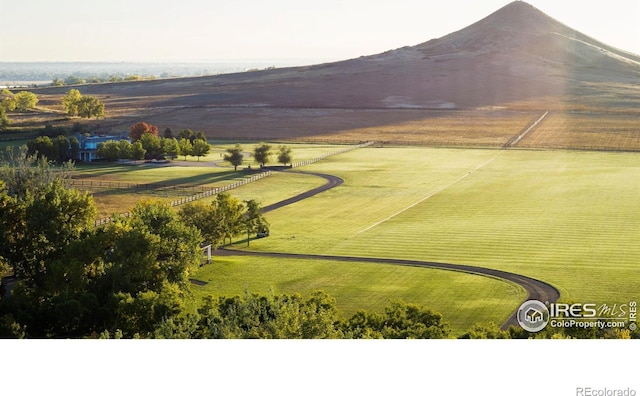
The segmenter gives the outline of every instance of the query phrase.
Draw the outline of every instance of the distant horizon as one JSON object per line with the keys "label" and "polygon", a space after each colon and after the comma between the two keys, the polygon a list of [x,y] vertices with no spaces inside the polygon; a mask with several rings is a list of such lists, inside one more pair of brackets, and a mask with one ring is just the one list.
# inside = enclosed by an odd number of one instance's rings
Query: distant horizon
{"label": "distant horizon", "polygon": [[[321,63],[346,60],[422,43],[457,31],[489,15],[512,1],[506,0],[453,0],[443,3],[431,3],[418,0],[400,0],[394,3],[361,0],[310,2],[301,3],[293,0],[277,0],[267,3],[249,0],[232,3],[203,5],[199,0],[184,0],[178,5],[159,5],[151,0],[98,0],[90,3],[78,0],[66,0],[63,8],[57,2],[42,2],[34,6],[31,0],[16,2],[1,0],[3,10],[0,21],[3,28],[3,38],[0,42],[0,62],[24,63],[33,62],[168,63],[212,63],[225,61],[248,62],[258,59],[310,60]],[[576,0],[532,0],[527,2],[553,18],[595,39],[624,51],[640,54],[640,3],[636,0],[610,0],[604,5]],[[29,29],[24,29],[24,21],[29,20]]]}

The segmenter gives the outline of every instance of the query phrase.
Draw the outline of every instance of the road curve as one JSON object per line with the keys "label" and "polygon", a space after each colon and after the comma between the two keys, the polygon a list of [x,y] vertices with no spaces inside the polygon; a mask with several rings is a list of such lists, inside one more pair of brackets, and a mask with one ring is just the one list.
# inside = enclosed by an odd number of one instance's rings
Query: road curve
{"label": "road curve", "polygon": [[[485,276],[508,281],[519,285],[527,291],[527,300],[537,300],[552,303],[557,301],[560,296],[559,291],[551,285],[540,280],[517,274],[494,269],[458,264],[453,264],[415,260],[365,257],[321,255],[286,253],[264,252],[233,250],[223,248],[214,253],[219,256],[242,256],[269,257],[289,259],[306,259],[378,264],[397,265],[456,271],[477,275]],[[508,329],[511,325],[518,326],[516,317],[517,307],[501,327],[502,331]]]}
{"label": "road curve", "polygon": [[[458,264],[453,264],[415,260],[345,256],[318,255],[286,253],[243,251],[221,248],[214,253],[219,256],[261,256],[294,259],[308,259],[395,265],[429,268],[462,272],[477,275],[486,276],[511,282],[523,287],[527,293],[527,300],[535,300],[552,303],[557,301],[560,296],[559,290],[545,282],[522,275],[489,268]],[[312,175],[324,178],[328,181],[323,185],[288,199],[263,207],[263,214],[313,196],[342,184],[344,180],[333,175],[311,172],[299,172],[286,170],[290,172]],[[508,329],[511,325],[518,326],[517,319],[517,307],[501,327],[502,331]]]}
{"label": "road curve", "polygon": [[343,184],[343,179],[333,175],[311,172],[292,171],[288,170],[287,173],[295,173],[311,175],[324,178],[328,181],[323,185],[290,198],[265,207],[263,208],[262,212],[266,213],[308,198]]}

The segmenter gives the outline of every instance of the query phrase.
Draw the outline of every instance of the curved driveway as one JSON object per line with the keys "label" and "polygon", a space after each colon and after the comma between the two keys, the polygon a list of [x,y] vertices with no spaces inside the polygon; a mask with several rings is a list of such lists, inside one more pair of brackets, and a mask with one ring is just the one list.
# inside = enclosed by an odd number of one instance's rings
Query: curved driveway
{"label": "curved driveway", "polygon": [[[523,287],[527,293],[527,300],[535,300],[552,303],[557,301],[560,296],[559,290],[547,283],[533,278],[513,273],[487,268],[465,265],[401,259],[321,255],[286,253],[258,252],[251,251],[231,250],[222,248],[216,252],[216,255],[233,256],[263,256],[293,259],[309,259],[383,264],[419,267],[449,270],[490,277],[511,282]],[[264,213],[289,205],[333,188],[343,183],[342,179],[336,176],[326,174],[310,172],[296,172],[321,177],[328,181],[324,185],[313,189],[306,192],[263,208]],[[505,331],[511,325],[518,326],[516,317],[517,307],[501,327]]]}

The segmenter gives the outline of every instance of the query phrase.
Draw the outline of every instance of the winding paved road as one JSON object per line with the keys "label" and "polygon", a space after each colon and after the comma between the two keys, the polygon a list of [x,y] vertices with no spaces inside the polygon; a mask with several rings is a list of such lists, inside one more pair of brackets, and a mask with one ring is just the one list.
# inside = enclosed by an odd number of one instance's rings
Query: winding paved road
{"label": "winding paved road", "polygon": [[[222,256],[256,256],[277,257],[291,259],[306,259],[338,261],[410,266],[455,271],[490,277],[511,282],[523,287],[527,293],[527,300],[537,300],[550,303],[555,302],[559,299],[560,293],[555,287],[543,281],[517,274],[494,269],[465,265],[401,259],[342,256],[320,255],[285,253],[259,252],[226,249],[222,248],[216,251],[215,255]],[[263,208],[264,213],[295,203],[335,187],[343,183],[342,179],[336,176],[326,174],[310,172],[299,172],[287,170],[287,172],[301,173],[321,177],[327,180],[325,184],[306,192]],[[517,307],[501,327],[505,331],[511,325],[518,326],[516,317]]]}

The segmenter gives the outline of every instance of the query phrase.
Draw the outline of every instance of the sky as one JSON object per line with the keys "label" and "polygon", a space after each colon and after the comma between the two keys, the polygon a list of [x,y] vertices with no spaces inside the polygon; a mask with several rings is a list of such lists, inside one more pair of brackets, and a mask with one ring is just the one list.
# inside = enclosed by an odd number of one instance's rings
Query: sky
{"label": "sky", "polygon": [[[343,60],[378,53],[408,45],[415,45],[461,29],[481,19],[509,3],[509,0],[396,0],[392,1],[364,0],[232,0],[91,0],[0,0],[0,62],[90,61],[144,62],[246,60],[298,60],[302,63]],[[565,24],[605,43],[640,55],[640,0],[587,1],[583,0],[529,0],[530,4]]]}

